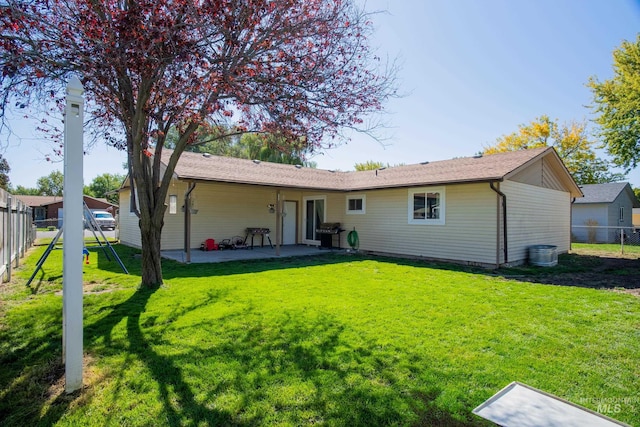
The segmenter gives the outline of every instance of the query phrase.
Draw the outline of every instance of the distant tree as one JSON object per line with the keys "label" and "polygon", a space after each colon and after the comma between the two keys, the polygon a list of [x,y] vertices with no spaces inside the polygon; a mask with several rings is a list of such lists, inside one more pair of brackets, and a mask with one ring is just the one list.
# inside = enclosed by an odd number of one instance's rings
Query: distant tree
{"label": "distant tree", "polygon": [[363,163],[358,163],[354,164],[354,169],[357,171],[374,170],[384,168],[403,166],[406,164],[404,163],[399,163],[392,165],[386,163],[375,161],[370,160]]}
{"label": "distant tree", "polygon": [[61,171],[52,171],[49,175],[38,178],[37,183],[38,195],[53,196],[63,196],[63,189],[64,177]]}
{"label": "distant tree", "polygon": [[361,171],[372,170],[380,169],[385,167],[389,167],[389,166],[388,162],[386,165],[382,162],[374,161],[370,160],[363,163],[356,163],[353,168],[357,171]]}
{"label": "distant tree", "polygon": [[13,194],[18,195],[41,195],[38,189],[36,188],[29,188],[19,185],[14,189],[13,187],[10,192]]}
{"label": "distant tree", "polygon": [[633,188],[634,193],[639,202],[640,202],[640,188]]}
{"label": "distant tree", "polygon": [[[241,135],[233,135],[233,129],[222,126],[211,126],[204,124],[199,127],[196,134],[194,143],[188,145],[185,149],[185,151],[201,153],[209,153],[214,155],[243,158],[240,150],[239,142]],[[166,148],[175,149],[179,141],[180,135],[179,131],[173,126],[167,133],[164,145]]]}
{"label": "distant tree", "polygon": [[598,115],[594,121],[600,125],[599,134],[603,141],[607,150],[616,164],[629,170],[636,167],[640,161],[640,33],[634,41],[623,41],[620,47],[613,52],[613,67],[614,75],[611,79],[601,82],[595,77],[591,77],[588,84],[592,91],[594,103],[593,109]]}
{"label": "distant tree", "polygon": [[7,190],[8,190],[10,184],[10,180],[8,174],[10,171],[10,167],[6,159],[0,154],[0,188]]}
{"label": "distant tree", "polygon": [[620,181],[626,179],[623,174],[611,172],[611,163],[606,160],[598,158],[593,148],[595,143],[590,140],[586,128],[586,123],[573,121],[567,124],[559,125],[556,120],[552,120],[544,114],[527,125],[520,125],[518,131],[498,138],[495,145],[484,148],[483,154],[488,155],[502,152],[536,148],[547,146],[553,146],[576,182],[580,184],[590,184]]}
{"label": "distant tree", "polygon": [[[221,137],[221,135],[229,135],[230,130],[219,127],[210,127],[205,130],[201,129],[198,135],[198,143],[187,147],[186,151],[208,153],[221,156],[260,160],[276,163],[295,164],[309,166],[315,165],[314,163],[305,161],[306,147],[303,142],[295,143],[273,135],[258,133],[246,133],[239,135]],[[168,134],[164,146],[173,150],[179,134],[173,129]]]}
{"label": "distant tree", "polygon": [[120,186],[126,177],[121,174],[113,174],[105,173],[94,178],[93,180],[86,188],[85,194],[98,198],[105,198],[112,203],[117,204],[119,197],[117,193],[114,193]]}
{"label": "distant tree", "polygon": [[304,158],[307,148],[302,139],[298,139],[297,142],[288,142],[282,138],[276,136],[264,134],[249,133],[242,136],[238,144],[240,149],[240,157],[278,163],[301,165],[308,165]]}

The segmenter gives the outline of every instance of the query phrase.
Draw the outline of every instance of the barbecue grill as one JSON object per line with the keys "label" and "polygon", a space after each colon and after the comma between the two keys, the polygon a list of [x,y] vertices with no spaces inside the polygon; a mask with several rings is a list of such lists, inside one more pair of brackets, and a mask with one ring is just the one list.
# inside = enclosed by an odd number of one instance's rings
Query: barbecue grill
{"label": "barbecue grill", "polygon": [[338,247],[340,250],[340,233],[346,230],[341,228],[339,223],[326,222],[326,223],[320,223],[316,229],[316,233],[320,235],[320,248],[326,248],[330,249],[333,248],[333,237],[337,235],[338,237]]}

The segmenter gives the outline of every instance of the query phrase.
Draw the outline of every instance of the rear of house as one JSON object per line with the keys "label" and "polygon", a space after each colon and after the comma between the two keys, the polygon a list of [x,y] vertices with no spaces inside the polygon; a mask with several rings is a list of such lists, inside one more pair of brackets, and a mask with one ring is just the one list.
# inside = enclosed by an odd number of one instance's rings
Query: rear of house
{"label": "rear of house", "polygon": [[[493,266],[522,263],[527,257],[527,247],[543,243],[557,246],[559,252],[567,252],[570,244],[570,201],[582,195],[553,149],[539,149],[482,157],[458,159],[360,172],[335,172],[189,153],[182,154],[169,192],[162,239],[162,250],[197,248],[208,237],[220,241],[236,235],[245,236],[248,227],[270,228],[273,244],[301,244],[319,246],[322,240],[316,229],[324,222],[338,222],[344,231],[332,237],[333,246],[348,247],[347,234],[355,229],[359,238],[359,249],[367,252]],[[124,244],[139,247],[141,243],[137,217],[130,209],[131,192],[127,180],[121,191],[120,239]],[[185,233],[185,205],[191,212],[188,239]],[[193,190],[186,199],[188,186],[195,186]]]}

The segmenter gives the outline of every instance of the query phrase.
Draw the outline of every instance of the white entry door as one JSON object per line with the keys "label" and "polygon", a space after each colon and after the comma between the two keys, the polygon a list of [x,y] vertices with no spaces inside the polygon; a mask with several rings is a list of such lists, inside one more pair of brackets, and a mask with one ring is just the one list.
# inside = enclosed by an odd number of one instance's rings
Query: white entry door
{"label": "white entry door", "polygon": [[282,219],[282,234],[283,232],[282,241],[282,245],[295,245],[297,242],[296,236],[297,228],[297,202],[293,201],[284,201],[284,212],[285,214]]}

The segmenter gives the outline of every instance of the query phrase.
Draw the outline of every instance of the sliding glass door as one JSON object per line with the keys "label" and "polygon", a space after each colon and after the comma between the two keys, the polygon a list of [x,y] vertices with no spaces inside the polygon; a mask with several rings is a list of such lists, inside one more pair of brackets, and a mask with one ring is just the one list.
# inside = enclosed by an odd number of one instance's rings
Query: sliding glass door
{"label": "sliding glass door", "polygon": [[304,197],[304,242],[302,243],[320,245],[320,238],[316,232],[316,228],[322,223],[326,221],[326,196],[317,196],[313,197]]}

